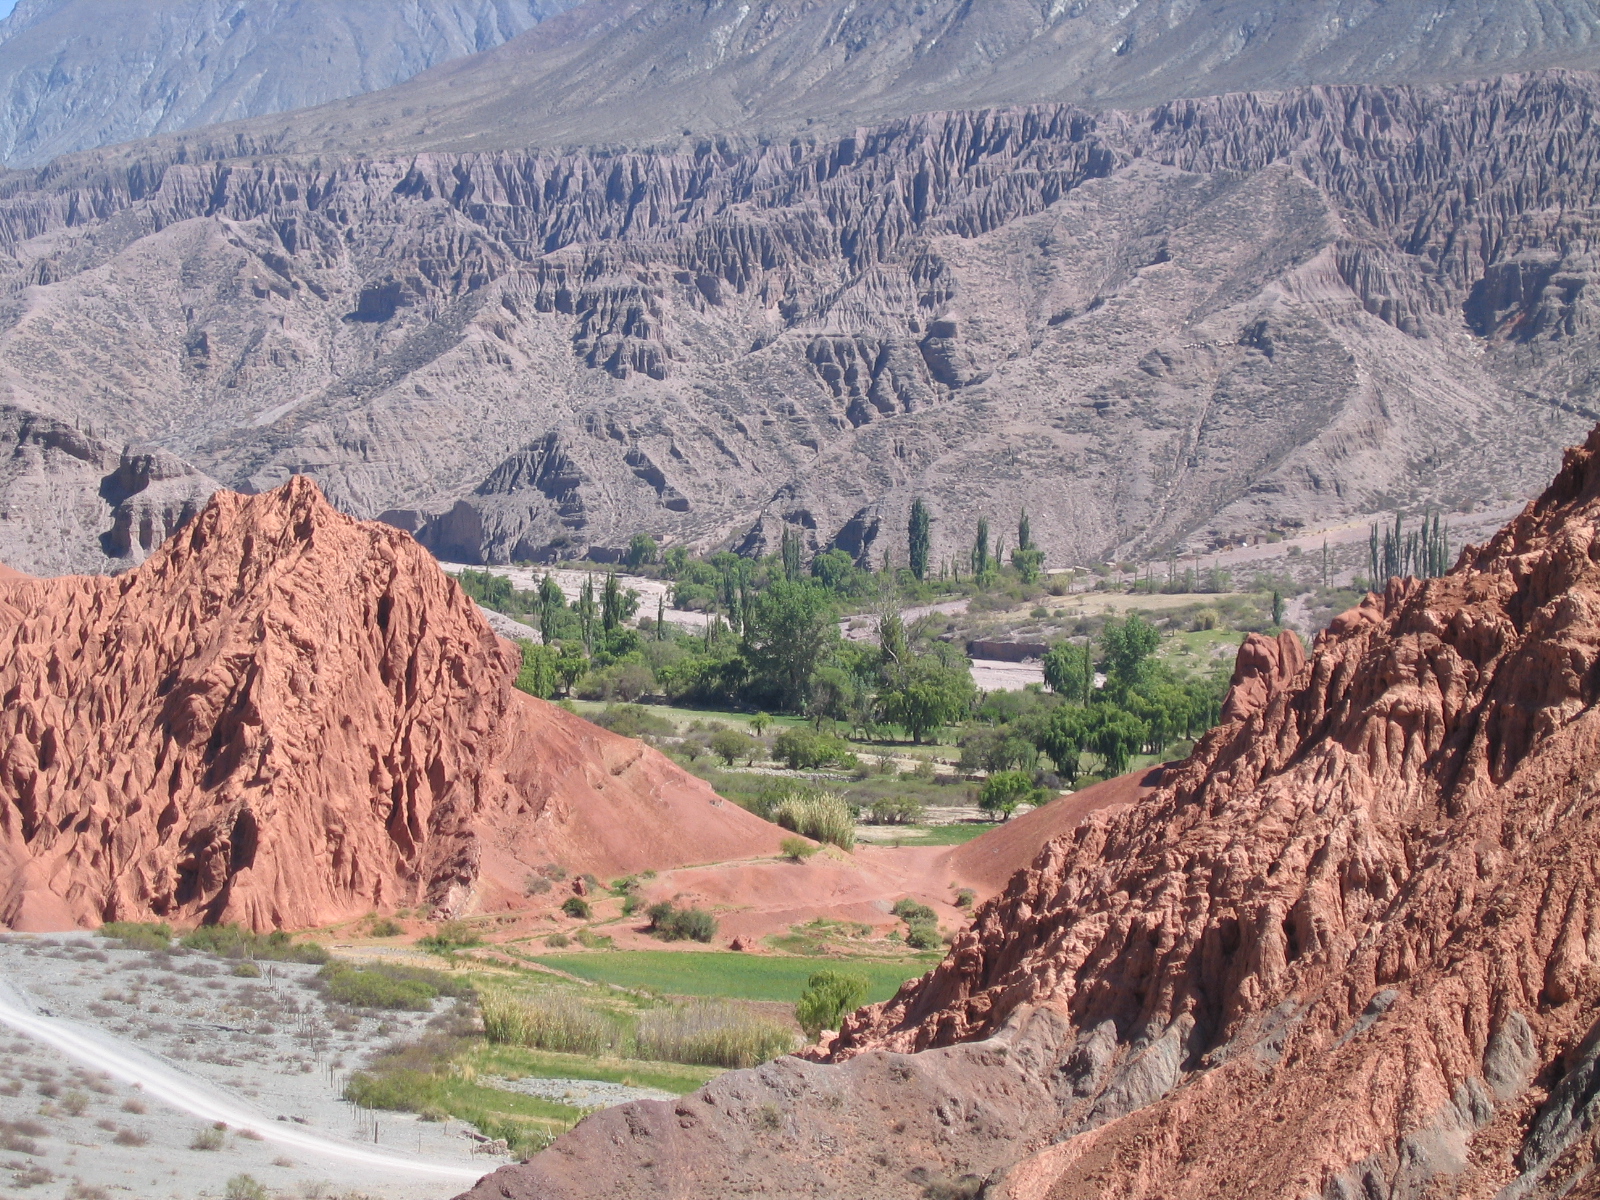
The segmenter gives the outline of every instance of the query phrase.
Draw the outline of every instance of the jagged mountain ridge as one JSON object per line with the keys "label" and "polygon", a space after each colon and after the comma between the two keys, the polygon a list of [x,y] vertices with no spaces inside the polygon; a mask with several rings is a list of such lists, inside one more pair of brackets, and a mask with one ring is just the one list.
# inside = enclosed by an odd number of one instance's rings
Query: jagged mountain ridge
{"label": "jagged mountain ridge", "polygon": [[576,0],[168,0],[21,0],[0,24],[0,161],[16,166],[39,165],[59,154],[205,125],[301,108],[396,85],[437,64],[494,47],[572,5]]}
{"label": "jagged mountain ridge", "polygon": [[[105,440],[159,445],[225,485],[265,491],[297,472],[313,474],[342,509],[403,524],[444,557],[498,560],[613,553],[637,530],[700,544],[766,545],[781,520],[864,556],[896,545],[913,494],[936,506],[935,556],[961,554],[979,511],[1003,522],[1024,505],[1051,562],[1215,541],[1398,504],[1455,507],[1530,490],[1557,447],[1594,416],[1592,300],[1595,78],[1559,73],[1442,88],[1330,88],[1188,101],[1130,114],[1054,106],[931,115],[832,140],[704,143],[691,151],[420,155],[410,159],[76,162],[0,179],[0,229],[10,298],[0,313],[0,400]],[[60,514],[9,500],[0,555],[43,544]],[[49,453],[33,457],[8,492],[57,470]],[[117,565],[86,546],[79,567]]]}
{"label": "jagged mountain ridge", "polygon": [[1372,0],[1226,0],[1201,6],[1181,0],[875,0],[591,0],[573,13],[473,60],[449,64],[394,89],[308,112],[203,131],[181,140],[193,156],[240,139],[262,152],[383,154],[677,143],[684,137],[841,133],[927,112],[1050,102],[1137,109],[1179,98],[1324,84],[1418,84],[1460,81],[1519,71],[1600,67],[1600,6],[1592,0],[1459,0],[1441,7],[1377,3]]}
{"label": "jagged mountain ridge", "polygon": [[503,1168],[469,1195],[567,1200],[763,1182],[764,1195],[911,1196],[922,1190],[1019,1200],[1361,1197],[1549,1197],[1594,1194],[1600,1050],[1600,859],[1600,689],[1600,427],[1535,503],[1441,579],[1397,579],[1333,622],[1307,654],[1293,634],[1253,637],[1240,653],[1227,718],[1149,795],[1058,838],[977,913],[939,968],[848,1020],[820,1063],[785,1061],[728,1076],[675,1104],[637,1104],[597,1115],[525,1166]]}
{"label": "jagged mountain ridge", "polygon": [[299,478],[256,498],[222,491],[136,569],[118,577],[32,579],[0,571],[0,745],[0,924],[32,930],[92,927],[105,920],[237,921],[257,930],[319,926],[374,910],[429,905],[447,913],[523,907],[527,874],[551,860],[608,876],[777,851],[782,831],[722,799],[658,752],[513,689],[521,652],[492,633],[469,598],[412,539],[386,525],[357,522],[331,508],[309,480]]}

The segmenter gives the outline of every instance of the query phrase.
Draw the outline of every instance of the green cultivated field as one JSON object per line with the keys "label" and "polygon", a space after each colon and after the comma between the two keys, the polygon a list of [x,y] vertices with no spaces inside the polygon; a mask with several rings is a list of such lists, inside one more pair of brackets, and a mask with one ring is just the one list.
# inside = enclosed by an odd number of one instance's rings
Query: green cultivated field
{"label": "green cultivated field", "polygon": [[942,955],[932,954],[889,960],[836,957],[782,957],[725,952],[653,951],[647,950],[581,954],[549,954],[537,956],[532,960],[590,980],[634,988],[649,988],[672,995],[725,997],[730,999],[792,1002],[798,999],[811,973],[822,970],[846,971],[867,977],[870,985],[868,1003],[889,999],[905,980],[921,975],[938,962]]}

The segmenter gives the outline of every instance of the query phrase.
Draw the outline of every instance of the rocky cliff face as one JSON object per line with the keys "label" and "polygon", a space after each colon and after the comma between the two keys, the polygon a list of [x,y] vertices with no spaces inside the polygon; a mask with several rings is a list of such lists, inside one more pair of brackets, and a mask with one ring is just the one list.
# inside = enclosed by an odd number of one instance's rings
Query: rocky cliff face
{"label": "rocky cliff face", "polygon": [[[836,1067],[775,1065],[683,1102],[672,1139],[624,1111],[581,1126],[566,1149],[485,1182],[480,1195],[595,1196],[647,1157],[657,1172],[710,1180],[739,1146],[742,1172],[779,1171],[780,1143],[839,1136],[828,1097],[860,1125],[827,1166],[841,1194],[913,1196],[926,1179],[968,1176],[989,1195],[1023,1197],[1557,1196],[1591,1176],[1600,1038],[1600,895],[1594,867],[1600,835],[1600,567],[1600,429],[1541,497],[1484,547],[1468,548],[1447,578],[1397,581],[1333,623],[1304,659],[1296,643],[1257,639],[1243,650],[1229,716],[1151,795],[1055,841],[978,914],[941,966],[885,1004],[855,1014],[830,1049]],[[581,1179],[602,1139],[626,1152],[602,1178]],[[759,1102],[779,1111],[761,1142]]]}
{"label": "rocky cliff face", "polygon": [[[1454,508],[1532,489],[1592,418],[1591,208],[1597,179],[1588,135],[1600,90],[1591,76],[1549,75],[1440,89],[1335,88],[1225,97],[1124,114],[1049,107],[926,116],[832,140],[704,144],[681,151],[421,155],[403,160],[84,161],[2,181],[0,236],[11,257],[0,325],[0,389],[16,409],[96,431],[107,443],[157,444],[224,485],[258,491],[311,472],[343,510],[394,521],[453,559],[537,559],[624,546],[632,533],[761,547],[786,520],[814,543],[877,556],[900,540],[913,495],[935,505],[935,558],[963,552],[980,511],[1004,523],[1024,504],[1051,562],[1222,542],[1245,533],[1393,506]],[[54,513],[13,502],[14,542],[45,544]]]}
{"label": "rocky cliff face", "polygon": [[0,25],[0,160],[12,165],[39,165],[60,154],[213,123],[296,109],[395,85],[436,64],[491,48],[571,5],[571,0],[399,0],[393,3],[349,3],[338,0],[142,0],[138,4],[99,0],[20,0]]}
{"label": "rocky cliff face", "polygon": [[[308,480],[300,478],[255,499],[222,492],[138,568],[120,577],[0,578],[0,921],[18,928],[68,928],[113,919],[236,920],[259,929],[312,926],[374,909],[431,904],[453,913],[520,895],[527,872],[548,861],[607,874],[776,850],[779,831],[717,796],[655,752],[512,689],[519,653],[491,633],[471,602],[410,537],[384,525],[357,522],[333,510]],[[137,479],[145,464],[123,464]]]}

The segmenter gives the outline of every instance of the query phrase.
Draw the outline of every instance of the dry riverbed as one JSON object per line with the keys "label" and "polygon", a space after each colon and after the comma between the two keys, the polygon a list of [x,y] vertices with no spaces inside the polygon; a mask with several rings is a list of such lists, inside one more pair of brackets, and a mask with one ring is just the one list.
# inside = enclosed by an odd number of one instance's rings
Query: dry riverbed
{"label": "dry riverbed", "polygon": [[[20,1014],[0,1026],[0,1199],[81,1200],[127,1196],[153,1200],[223,1197],[240,1175],[248,1176],[273,1196],[314,1198],[359,1195],[382,1200],[432,1200],[455,1195],[507,1159],[490,1153],[462,1121],[427,1123],[407,1114],[360,1110],[340,1097],[348,1076],[374,1049],[448,1019],[449,999],[437,1001],[434,1013],[364,1013],[330,1003],[311,985],[316,966],[261,962],[259,979],[236,976],[234,962],[198,953],[155,954],[120,949],[89,935],[0,936],[0,978],[5,985],[2,1013],[26,1014],[38,1028],[19,1033]],[[197,1114],[214,1112],[241,1113],[223,1127]],[[583,1107],[609,1101],[584,1095]]]}

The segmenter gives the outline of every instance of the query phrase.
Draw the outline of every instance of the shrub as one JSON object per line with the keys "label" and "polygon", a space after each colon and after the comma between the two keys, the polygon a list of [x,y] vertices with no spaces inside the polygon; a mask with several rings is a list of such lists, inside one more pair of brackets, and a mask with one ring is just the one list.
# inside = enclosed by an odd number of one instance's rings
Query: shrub
{"label": "shrub", "polygon": [[59,1107],[72,1117],[80,1117],[86,1112],[89,1106],[89,1097],[83,1092],[74,1089],[66,1092],[59,1102]]}
{"label": "shrub", "polygon": [[119,1128],[113,1138],[113,1142],[118,1146],[136,1147],[146,1145],[149,1140],[148,1136],[141,1132],[126,1128]]}
{"label": "shrub", "polygon": [[224,1200],[271,1200],[271,1195],[266,1186],[247,1174],[239,1174],[228,1179],[225,1185]]}
{"label": "shrub", "polygon": [[779,802],[773,810],[772,818],[778,825],[816,841],[832,843],[846,850],[852,849],[855,841],[853,812],[843,797],[833,792],[801,792],[791,794]]}
{"label": "shrub", "polygon": [[169,950],[172,938],[172,929],[166,924],[113,921],[103,924],[97,931],[98,936],[118,941],[124,948],[151,952]]}
{"label": "shrub", "polygon": [[243,978],[260,978],[262,974],[260,968],[252,961],[245,960],[236,964],[230,972],[233,976]]}
{"label": "shrub", "polygon": [[342,963],[330,963],[320,970],[317,978],[323,982],[327,996],[334,1001],[356,1007],[425,1012],[431,1010],[434,999],[439,995],[439,988],[426,978],[397,976],[396,969],[362,968]]}
{"label": "shrub", "polygon": [[732,766],[737,759],[753,759],[759,744],[748,735],[734,729],[724,729],[712,735],[709,743],[711,751],[724,761],[725,765]]}
{"label": "shrub", "polygon": [[200,1151],[216,1151],[222,1148],[225,1138],[223,1129],[210,1126],[198,1130],[190,1144],[190,1149]]}
{"label": "shrub", "polygon": [[553,886],[550,880],[538,875],[529,875],[526,879],[524,889],[525,896],[531,896],[548,893]]}
{"label": "shrub", "polygon": [[836,764],[848,768],[857,765],[856,757],[847,742],[833,736],[820,734],[802,726],[784,730],[774,741],[774,755],[792,770],[817,769]]}
{"label": "shrub", "polygon": [[447,920],[440,923],[433,934],[418,940],[417,945],[433,953],[447,954],[456,949],[474,947],[482,944],[482,936],[469,924],[460,920]]}
{"label": "shrub", "polygon": [[712,914],[697,908],[678,910],[669,902],[659,902],[646,910],[650,921],[649,931],[668,941],[691,940],[707,943],[716,935],[717,923]]}
{"label": "shrub", "polygon": [[279,930],[266,935],[257,934],[236,924],[200,926],[181,937],[180,944],[186,948],[229,958],[300,962],[314,964],[327,963],[330,957],[326,949],[317,943],[296,943],[287,932]]}
{"label": "shrub", "polygon": [[944,944],[936,925],[919,923],[909,927],[905,939],[908,946],[917,950],[933,950],[938,949]]}
{"label": "shrub", "polygon": [[825,970],[811,975],[796,1007],[796,1019],[808,1036],[814,1039],[825,1029],[838,1029],[843,1015],[856,1009],[864,1002],[869,989],[868,980],[862,976],[829,970]]}
{"label": "shrub", "polygon": [[932,909],[907,897],[897,901],[891,910],[893,915],[904,920],[909,924],[936,922],[937,918]]}
{"label": "shrub", "polygon": [[618,1053],[624,1048],[626,1029],[620,1018],[611,1013],[593,1008],[568,995],[556,994],[533,997],[515,997],[499,991],[486,991],[480,1002],[485,1036],[492,1042],[555,1051],[596,1055]]}
{"label": "shrub", "polygon": [[590,949],[610,948],[613,944],[613,940],[610,936],[598,934],[588,928],[580,928],[574,933],[574,938],[581,946]]}
{"label": "shrub", "polygon": [[610,706],[604,711],[591,717],[592,722],[623,736],[637,738],[647,736],[672,736],[676,731],[676,727],[664,717],[638,704],[626,703]]}
{"label": "shrub", "polygon": [[958,892],[955,901],[955,906],[963,908],[971,907],[975,903],[976,895],[973,889],[963,889]]}
{"label": "shrub", "polygon": [[891,825],[907,825],[919,823],[925,815],[925,806],[919,801],[911,797],[883,797],[873,803],[869,811],[871,821],[876,824]]}
{"label": "shrub", "polygon": [[587,901],[582,897],[574,895],[565,900],[562,906],[562,911],[566,916],[576,919],[589,919],[591,915],[591,908]]}
{"label": "shrub", "polygon": [[565,948],[570,945],[570,940],[564,933],[556,932],[549,935],[545,938],[545,945],[550,948],[559,949]]}
{"label": "shrub", "polygon": [[781,855],[796,863],[804,861],[819,851],[819,846],[803,838],[797,837],[790,837],[782,840],[780,844]]}
{"label": "shrub", "polygon": [[793,1049],[794,1036],[780,1025],[754,1015],[740,1007],[720,1001],[704,1000],[685,1005],[648,1011],[641,1016],[636,1037],[638,1054],[640,1058],[737,1069],[752,1067]]}
{"label": "shrub", "polygon": [[401,935],[404,931],[403,927],[396,921],[386,918],[380,918],[372,922],[369,933],[373,938],[387,938]]}

